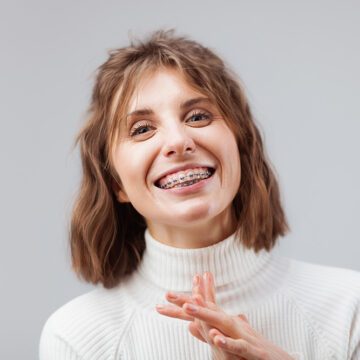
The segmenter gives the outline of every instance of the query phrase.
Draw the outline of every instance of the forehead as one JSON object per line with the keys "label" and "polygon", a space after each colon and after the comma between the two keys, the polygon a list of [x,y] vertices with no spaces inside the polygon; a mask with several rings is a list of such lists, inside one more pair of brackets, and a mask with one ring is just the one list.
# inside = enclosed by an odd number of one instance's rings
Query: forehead
{"label": "forehead", "polygon": [[162,68],[144,74],[135,86],[132,97],[130,99],[128,109],[128,113],[130,113],[141,108],[158,107],[160,108],[166,105],[179,103],[185,101],[191,97],[196,97],[205,96],[205,94],[194,87],[184,76],[178,69]]}

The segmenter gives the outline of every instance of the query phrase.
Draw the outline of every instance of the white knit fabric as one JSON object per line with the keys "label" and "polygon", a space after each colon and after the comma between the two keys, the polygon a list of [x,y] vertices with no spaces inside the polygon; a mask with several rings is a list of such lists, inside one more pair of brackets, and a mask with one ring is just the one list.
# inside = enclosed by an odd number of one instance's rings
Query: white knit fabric
{"label": "white knit fabric", "polygon": [[134,273],[123,279],[119,286],[110,290],[99,288],[76,298],[63,306],[50,316],[43,329],[40,341],[40,360],[59,360],[182,359],[212,359],[209,345],[200,341],[191,335],[186,321],[166,317],[157,313],[154,306],[158,303],[166,303],[165,292],[171,290],[191,294],[191,276],[196,273],[202,274],[206,270],[213,272],[218,306],[230,314],[245,313],[251,326],[269,340],[291,354],[295,359],[308,360],[360,360],[360,273],[352,270],[316,265],[281,257],[271,252],[261,251],[257,254],[247,249],[233,235],[217,244],[202,249],[178,249],[159,243],[146,230],[145,235],[146,247],[141,264]]}

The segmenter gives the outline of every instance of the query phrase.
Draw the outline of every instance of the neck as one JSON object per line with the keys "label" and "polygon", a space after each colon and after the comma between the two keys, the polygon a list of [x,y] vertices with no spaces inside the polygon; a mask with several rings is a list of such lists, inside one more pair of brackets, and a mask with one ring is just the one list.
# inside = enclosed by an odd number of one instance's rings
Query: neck
{"label": "neck", "polygon": [[176,248],[193,249],[206,247],[217,243],[223,240],[236,231],[236,220],[232,210],[227,208],[224,212],[211,219],[203,220],[184,225],[174,224],[167,224],[148,222],[147,223],[149,231],[153,238],[162,243]]}
{"label": "neck", "polygon": [[216,287],[220,287],[224,285],[236,282],[240,287],[247,287],[252,284],[256,287],[265,287],[268,279],[267,275],[269,268],[267,264],[270,260],[270,254],[264,250],[262,250],[256,253],[251,249],[246,248],[242,243],[240,238],[233,233],[227,238],[217,243],[207,247],[192,249],[175,248],[162,243],[153,238],[148,229],[145,232],[145,237],[146,247],[137,273],[144,279],[160,288],[175,291],[187,291],[191,292],[192,286],[192,275],[197,274],[202,275],[205,271],[209,271],[213,274]]}

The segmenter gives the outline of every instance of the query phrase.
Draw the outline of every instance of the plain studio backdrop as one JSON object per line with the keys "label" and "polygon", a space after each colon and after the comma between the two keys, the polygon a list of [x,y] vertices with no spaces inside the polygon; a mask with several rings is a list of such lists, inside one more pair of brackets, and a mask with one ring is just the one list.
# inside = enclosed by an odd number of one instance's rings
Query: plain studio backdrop
{"label": "plain studio backdrop", "polygon": [[3,0],[0,5],[1,71],[0,91],[1,111],[1,284],[0,359],[37,359],[39,337],[43,324],[51,313],[71,299],[93,288],[79,281],[70,269],[70,259],[67,242],[67,225],[75,192],[79,184],[81,171],[78,150],[70,154],[72,143],[89,102],[95,69],[106,60],[108,50],[128,44],[129,31],[139,36],[160,28],[175,28],[178,34],[187,35],[213,49],[224,58],[242,79],[255,116],[265,136],[265,146],[278,174],[285,208],[292,230],[274,250],[286,256],[309,262],[360,270],[360,237],[359,233],[360,171],[360,69],[360,1],[252,1],[164,1],[88,1],[34,1]]}

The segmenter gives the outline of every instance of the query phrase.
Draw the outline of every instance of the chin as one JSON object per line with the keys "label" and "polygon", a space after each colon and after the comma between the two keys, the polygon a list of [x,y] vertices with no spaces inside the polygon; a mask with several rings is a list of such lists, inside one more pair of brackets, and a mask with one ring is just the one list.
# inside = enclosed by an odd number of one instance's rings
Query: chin
{"label": "chin", "polygon": [[175,219],[177,224],[182,225],[188,225],[202,222],[210,219],[216,215],[213,208],[207,204],[198,204],[191,206],[180,206],[175,210],[173,214],[173,218]]}

